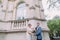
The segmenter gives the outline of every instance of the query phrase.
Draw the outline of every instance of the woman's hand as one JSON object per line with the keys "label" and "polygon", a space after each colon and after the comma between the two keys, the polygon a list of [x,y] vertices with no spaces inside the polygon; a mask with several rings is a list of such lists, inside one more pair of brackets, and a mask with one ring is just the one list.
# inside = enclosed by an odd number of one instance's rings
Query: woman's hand
{"label": "woman's hand", "polygon": [[32,32],[28,32],[28,34],[32,35]]}
{"label": "woman's hand", "polygon": [[32,30],[35,30],[35,28],[32,28]]}

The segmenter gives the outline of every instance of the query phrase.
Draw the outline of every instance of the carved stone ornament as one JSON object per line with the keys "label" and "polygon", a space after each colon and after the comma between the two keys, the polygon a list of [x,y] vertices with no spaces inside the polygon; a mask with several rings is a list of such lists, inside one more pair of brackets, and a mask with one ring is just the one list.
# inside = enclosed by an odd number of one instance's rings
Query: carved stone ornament
{"label": "carved stone ornament", "polygon": [[40,8],[40,5],[35,4],[36,7]]}
{"label": "carved stone ornament", "polygon": [[6,12],[6,10],[2,10],[2,12]]}
{"label": "carved stone ornament", "polygon": [[14,11],[8,11],[8,13],[12,13]]}
{"label": "carved stone ornament", "polygon": [[3,7],[3,5],[0,6]]}
{"label": "carved stone ornament", "polygon": [[26,6],[29,6],[29,4],[26,4]]}
{"label": "carved stone ornament", "polygon": [[41,1],[43,0],[39,0],[37,1]]}
{"label": "carved stone ornament", "polygon": [[35,7],[33,6],[31,6],[30,9],[34,9],[35,11]]}
{"label": "carved stone ornament", "polygon": [[43,8],[41,11],[44,12]]}
{"label": "carved stone ornament", "polygon": [[10,1],[17,1],[15,0],[7,0]]}

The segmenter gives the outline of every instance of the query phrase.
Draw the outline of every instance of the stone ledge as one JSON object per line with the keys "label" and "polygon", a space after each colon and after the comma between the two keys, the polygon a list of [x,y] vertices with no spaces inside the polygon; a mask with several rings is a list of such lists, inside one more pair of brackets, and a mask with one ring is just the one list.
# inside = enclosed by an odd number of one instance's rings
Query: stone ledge
{"label": "stone ledge", "polygon": [[[0,30],[0,33],[15,33],[22,32],[26,32],[27,31],[26,27],[25,29],[21,29],[13,30]],[[49,32],[49,30],[43,30],[42,28],[42,32]]]}
{"label": "stone ledge", "polygon": [[25,29],[20,29],[8,30],[0,30],[0,33],[15,33],[22,32],[26,32],[27,31],[26,27]]}
{"label": "stone ledge", "polygon": [[47,28],[42,28],[42,32],[48,32],[51,31]]}
{"label": "stone ledge", "polygon": [[36,18],[26,18],[26,19],[14,20],[7,20],[9,21],[0,20],[0,22],[22,22],[28,20],[26,21],[33,20],[44,21],[46,21],[46,19],[42,19]]}

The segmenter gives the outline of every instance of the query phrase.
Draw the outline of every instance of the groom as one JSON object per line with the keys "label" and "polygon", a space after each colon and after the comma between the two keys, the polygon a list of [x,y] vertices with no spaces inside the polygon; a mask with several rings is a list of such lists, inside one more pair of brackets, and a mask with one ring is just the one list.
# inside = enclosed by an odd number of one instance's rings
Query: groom
{"label": "groom", "polygon": [[42,31],[40,26],[39,25],[41,24],[37,23],[37,25],[35,29],[36,30],[35,33],[36,31],[37,40],[42,40],[42,38],[41,31]]}

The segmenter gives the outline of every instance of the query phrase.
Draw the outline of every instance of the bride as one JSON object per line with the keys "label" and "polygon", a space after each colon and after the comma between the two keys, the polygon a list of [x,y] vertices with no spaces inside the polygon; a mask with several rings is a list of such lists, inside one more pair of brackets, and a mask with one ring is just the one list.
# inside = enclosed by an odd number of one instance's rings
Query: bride
{"label": "bride", "polygon": [[28,40],[32,40],[32,35],[33,29],[31,24],[28,24],[27,31],[27,38]]}

